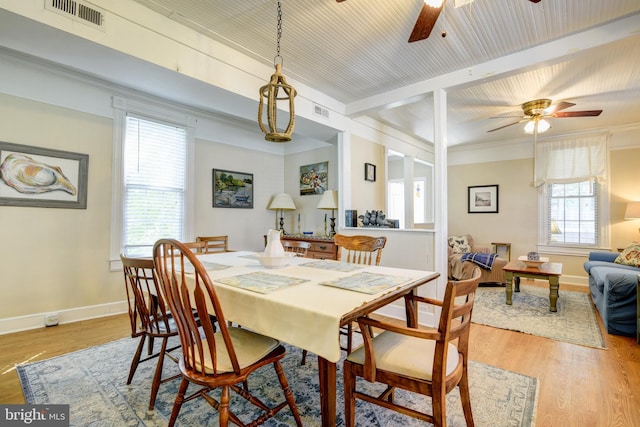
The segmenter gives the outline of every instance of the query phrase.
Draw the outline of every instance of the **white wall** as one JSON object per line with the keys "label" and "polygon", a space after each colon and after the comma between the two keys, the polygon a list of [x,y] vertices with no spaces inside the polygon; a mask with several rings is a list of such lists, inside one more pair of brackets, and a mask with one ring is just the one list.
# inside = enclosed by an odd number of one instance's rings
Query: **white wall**
{"label": "white wall", "polygon": [[[0,285],[4,296],[0,300],[0,333],[44,326],[44,313],[58,312],[62,323],[126,311],[122,272],[109,270],[113,127],[111,103],[113,96],[130,97],[156,104],[162,101],[70,73],[67,75],[13,58],[0,62],[0,141],[89,154],[87,209],[62,209],[0,206],[0,223],[2,227],[0,266]],[[265,143],[256,123],[252,128],[224,117],[192,111],[196,119],[194,235],[229,234],[231,248],[257,250],[262,248],[262,235],[273,226],[273,212],[266,209],[272,195],[283,191],[285,187],[285,163],[284,146]],[[212,207],[212,168],[236,170],[255,174],[254,209],[224,209]],[[337,165],[335,150],[327,150],[319,161],[328,158]],[[309,154],[304,161],[315,162],[314,154]],[[186,108],[175,104],[167,104],[176,109]],[[338,170],[333,179],[337,182]]]}

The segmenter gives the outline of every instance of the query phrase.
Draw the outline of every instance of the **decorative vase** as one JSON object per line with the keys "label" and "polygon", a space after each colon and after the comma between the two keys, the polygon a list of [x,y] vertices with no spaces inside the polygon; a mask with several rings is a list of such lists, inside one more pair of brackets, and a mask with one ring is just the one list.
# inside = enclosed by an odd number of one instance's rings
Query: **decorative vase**
{"label": "decorative vase", "polygon": [[280,240],[281,232],[278,230],[269,230],[267,236],[267,245],[264,252],[265,256],[274,257],[284,257],[285,253],[284,248]]}

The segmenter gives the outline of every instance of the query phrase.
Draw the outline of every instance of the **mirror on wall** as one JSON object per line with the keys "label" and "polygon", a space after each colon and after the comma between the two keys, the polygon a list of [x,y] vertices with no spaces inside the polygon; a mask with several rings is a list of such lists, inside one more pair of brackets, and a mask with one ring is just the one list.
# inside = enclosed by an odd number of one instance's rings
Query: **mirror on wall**
{"label": "mirror on wall", "polygon": [[389,149],[387,149],[387,189],[386,193],[387,201],[387,218],[399,220],[399,228],[407,229],[420,228],[428,228],[434,223],[434,165],[429,162]]}

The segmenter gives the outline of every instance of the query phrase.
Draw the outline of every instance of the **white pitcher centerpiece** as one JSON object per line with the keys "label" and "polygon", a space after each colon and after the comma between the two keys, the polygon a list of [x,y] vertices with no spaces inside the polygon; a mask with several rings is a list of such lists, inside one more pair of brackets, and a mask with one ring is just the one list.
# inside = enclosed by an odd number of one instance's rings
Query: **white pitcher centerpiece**
{"label": "white pitcher centerpiece", "polygon": [[267,245],[264,251],[264,255],[270,257],[281,257],[285,256],[285,251],[280,239],[281,234],[280,230],[276,230],[270,229],[267,234]]}

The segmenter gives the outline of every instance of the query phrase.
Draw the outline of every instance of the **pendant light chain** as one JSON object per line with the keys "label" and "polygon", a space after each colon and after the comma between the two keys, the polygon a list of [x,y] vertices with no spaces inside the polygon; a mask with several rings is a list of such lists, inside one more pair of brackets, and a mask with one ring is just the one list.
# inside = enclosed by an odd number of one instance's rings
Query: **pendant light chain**
{"label": "pendant light chain", "polygon": [[283,63],[283,59],[281,55],[280,54],[280,43],[282,32],[282,13],[281,4],[279,0],[277,3],[277,50],[276,48],[277,53],[275,57],[274,58],[274,66],[276,63],[276,61],[279,57],[280,61],[281,66]]}

